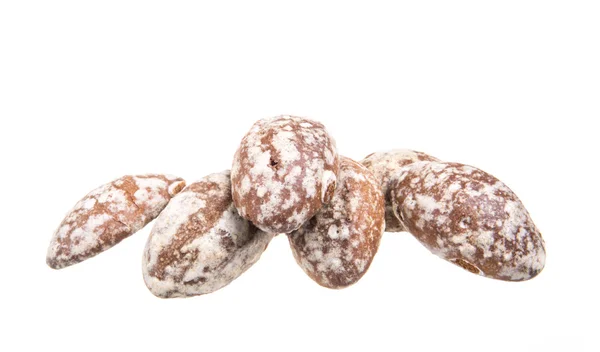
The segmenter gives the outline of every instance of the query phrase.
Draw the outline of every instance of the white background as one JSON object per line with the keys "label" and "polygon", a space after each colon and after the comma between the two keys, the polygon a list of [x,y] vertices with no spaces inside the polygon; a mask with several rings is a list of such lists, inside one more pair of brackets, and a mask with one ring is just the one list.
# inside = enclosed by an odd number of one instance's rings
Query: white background
{"label": "white background", "polygon": [[[354,350],[451,351],[599,351],[598,254],[599,245],[598,128],[593,125],[600,116],[600,8],[597,1],[480,1],[342,2],[217,2],[213,5],[173,1],[7,1],[0,2],[0,79],[1,227],[0,240],[2,351],[220,351]],[[378,149],[409,148],[424,151],[440,158],[475,165],[500,178],[518,194],[546,239],[547,268],[535,280],[519,283],[507,283],[475,276],[434,256],[407,233],[386,233],[370,270],[358,284],[343,290],[328,290],[312,282],[295,263],[284,235],[276,238],[256,265],[226,288],[209,295],[187,299],[160,300],[147,291],[141,275],[141,254],[151,225],[98,257],[56,272],[45,265],[46,249],[52,234],[67,211],[92,188],[126,174],[160,172],[176,174],[190,181],[229,167],[240,139],[255,120],[281,114],[294,114],[322,121],[336,140],[340,154],[359,159]]]}

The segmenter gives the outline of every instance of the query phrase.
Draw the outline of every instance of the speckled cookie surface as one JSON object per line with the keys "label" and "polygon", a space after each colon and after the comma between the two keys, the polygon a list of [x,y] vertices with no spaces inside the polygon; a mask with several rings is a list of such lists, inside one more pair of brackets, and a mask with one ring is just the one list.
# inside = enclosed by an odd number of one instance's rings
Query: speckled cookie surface
{"label": "speckled cookie surface", "polygon": [[234,203],[241,215],[266,232],[275,233],[287,233],[296,229],[313,216],[331,198],[335,186],[338,169],[338,158],[335,143],[321,123],[304,118],[289,116],[280,116],[261,120],[255,123],[243,139],[234,157],[231,173],[233,197]]}
{"label": "speckled cookie surface", "polygon": [[80,200],[60,224],[52,239],[47,252],[47,263],[51,268],[60,269],[78,263],[110,248],[139,230],[156,217],[174,195],[178,193],[185,185],[183,179],[167,175],[150,175],[125,176],[97,188]]}
{"label": "speckled cookie surface", "polygon": [[330,204],[326,205],[312,218],[300,228],[288,235],[293,254],[297,262],[310,277],[321,285],[330,288],[342,288],[357,282],[368,269],[378,248],[384,228],[384,199],[378,183],[370,171],[361,165],[346,157],[340,157],[340,168],[337,186]]}
{"label": "speckled cookie surface", "polygon": [[408,230],[412,234],[433,253],[474,273],[493,278],[510,281],[523,281],[534,277],[543,269],[545,262],[545,245],[540,233],[522,203],[508,187],[496,178],[476,168],[456,163],[428,162],[418,162],[401,168],[395,180],[390,186],[394,210]]}
{"label": "speckled cookie surface", "polygon": [[193,296],[213,292],[225,286],[238,277],[259,259],[273,235],[262,232],[240,216],[234,207],[231,196],[230,176],[229,171],[212,174],[188,186],[173,199],[157,219],[147,242],[143,260],[143,274],[146,285],[154,295],[165,298]]}
{"label": "speckled cookie surface", "polygon": [[385,231],[390,232],[400,232],[405,230],[393,213],[392,204],[390,196],[389,187],[390,180],[394,174],[399,168],[418,161],[439,161],[438,159],[424,153],[407,149],[398,149],[373,153],[364,158],[360,163],[369,169],[374,175],[380,184],[385,198],[386,216],[386,227]]}

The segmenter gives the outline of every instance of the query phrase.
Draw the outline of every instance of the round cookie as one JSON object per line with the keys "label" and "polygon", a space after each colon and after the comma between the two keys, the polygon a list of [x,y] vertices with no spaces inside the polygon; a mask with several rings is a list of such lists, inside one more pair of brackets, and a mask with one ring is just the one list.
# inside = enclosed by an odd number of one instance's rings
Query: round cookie
{"label": "round cookie", "polygon": [[338,157],[335,143],[321,123],[303,118],[290,116],[279,116],[257,121],[242,140],[235,155],[231,172],[233,201],[242,216],[251,221],[259,228],[268,233],[288,233],[296,229],[313,216],[325,204],[329,202],[335,188],[338,165]]}
{"label": "round cookie", "polygon": [[261,231],[239,215],[232,203],[229,170],[220,173],[212,174],[188,186],[172,200],[156,220],[146,245],[143,261],[143,274],[146,285],[154,295],[165,298],[194,296],[213,292],[225,286],[238,277],[258,260],[273,236]]}
{"label": "round cookie", "polygon": [[511,281],[519,281],[531,279],[541,272],[545,263],[545,245],[541,235],[524,206],[515,194],[502,182],[483,171],[473,167],[456,163],[430,162],[417,162],[401,168],[390,186],[394,212],[409,232],[432,252],[444,259],[454,263],[473,273],[496,279]]}
{"label": "round cookie", "polygon": [[378,183],[370,171],[355,161],[342,156],[340,160],[340,167],[337,186],[330,203],[326,205],[312,218],[300,228],[287,236],[296,261],[309,276],[320,285],[330,288],[343,288],[357,282],[367,271],[378,248],[385,224],[384,219],[384,199]]}
{"label": "round cookie", "polygon": [[124,239],[130,236],[142,228],[159,214],[173,196],[179,192],[185,185],[185,180],[174,176],[166,175],[148,174],[150,175],[125,176],[97,188],[89,193],[75,205],[62,222],[56,231],[49,245],[46,262],[52,269],[59,269],[75,264],[92,257],[112,247]]}
{"label": "round cookie", "polygon": [[393,213],[389,190],[389,186],[390,180],[394,174],[399,168],[418,161],[439,161],[438,159],[424,153],[407,149],[397,149],[388,151],[372,153],[360,162],[360,163],[369,169],[374,175],[381,187],[385,198],[385,205],[386,209],[385,214],[386,226],[385,231],[390,232],[397,232],[406,231]]}

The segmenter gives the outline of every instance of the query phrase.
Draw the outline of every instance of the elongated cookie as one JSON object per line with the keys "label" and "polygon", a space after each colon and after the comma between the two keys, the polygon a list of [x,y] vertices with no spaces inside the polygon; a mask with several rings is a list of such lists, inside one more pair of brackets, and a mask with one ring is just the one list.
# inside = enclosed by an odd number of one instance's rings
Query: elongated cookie
{"label": "elongated cookie", "polygon": [[56,231],[50,243],[47,254],[47,264],[54,269],[60,269],[78,263],[112,247],[121,241],[139,230],[156,217],[174,195],[178,193],[185,185],[183,179],[169,175],[147,174],[149,175],[125,176],[103,185],[92,191],[77,203],[73,209],[69,212]]}
{"label": "elongated cookie", "polygon": [[430,162],[417,162],[401,168],[390,186],[394,212],[409,232],[431,251],[442,258],[458,265],[471,272],[492,278],[510,281],[520,281],[532,278],[541,272],[545,264],[545,245],[541,235],[524,206],[515,194],[502,182],[485,172],[473,167],[456,163]]}
{"label": "elongated cookie", "polygon": [[301,227],[287,236],[296,261],[309,276],[320,285],[330,288],[343,288],[357,282],[367,271],[377,251],[384,228],[384,199],[378,183],[370,171],[358,163],[346,157],[340,157],[340,166],[338,184],[330,203],[324,206],[317,214]]}
{"label": "elongated cookie", "polygon": [[418,161],[439,161],[438,159],[424,153],[407,149],[397,149],[388,151],[372,153],[362,160],[361,164],[368,168],[374,175],[381,186],[385,199],[385,204],[386,210],[385,215],[386,226],[385,231],[390,232],[397,232],[406,231],[393,213],[392,204],[389,189],[390,180],[399,168]]}
{"label": "elongated cookie", "polygon": [[143,260],[143,274],[146,285],[154,295],[165,298],[194,296],[213,292],[225,286],[238,277],[258,260],[273,236],[260,230],[239,215],[232,202],[229,170],[210,175],[197,182],[190,184],[173,199],[157,219],[147,242]]}

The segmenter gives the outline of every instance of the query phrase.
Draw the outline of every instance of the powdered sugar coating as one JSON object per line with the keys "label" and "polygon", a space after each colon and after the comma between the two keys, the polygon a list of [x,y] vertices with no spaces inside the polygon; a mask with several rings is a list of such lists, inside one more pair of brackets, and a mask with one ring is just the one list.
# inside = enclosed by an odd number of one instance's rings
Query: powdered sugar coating
{"label": "powdered sugar coating", "polygon": [[338,158],[335,143],[321,123],[303,118],[291,116],[279,116],[261,120],[255,123],[243,139],[235,155],[231,172],[233,196],[234,203],[241,215],[266,232],[275,233],[287,233],[296,229],[313,216],[330,199],[335,187],[338,164]]}
{"label": "powdered sugar coating", "polygon": [[341,288],[346,287],[358,281],[368,269],[377,251],[384,228],[384,199],[378,183],[370,171],[361,165],[348,158],[341,156],[338,177],[338,184],[330,203],[324,206],[317,214],[301,227],[288,236],[294,257],[303,270],[314,280],[321,285],[330,288]]}
{"label": "powdered sugar coating", "polygon": [[523,281],[534,277],[543,269],[545,262],[545,245],[540,233],[522,203],[508,187],[496,178],[476,168],[456,163],[428,162],[418,162],[401,168],[391,185],[391,194],[395,213],[409,231],[433,253],[474,273],[493,278],[510,281]]}
{"label": "powdered sugar coating", "polygon": [[418,161],[439,161],[438,159],[427,154],[420,152],[407,149],[397,149],[386,151],[373,153],[364,158],[360,163],[369,169],[374,175],[381,187],[385,198],[386,232],[397,232],[406,231],[402,225],[394,215],[390,195],[389,188],[390,180],[399,168]]}
{"label": "powdered sugar coating", "polygon": [[225,286],[238,277],[259,259],[273,236],[261,231],[239,215],[232,202],[229,170],[220,173],[212,174],[188,186],[172,200],[156,220],[146,245],[143,262],[143,274],[146,285],[154,295],[165,298],[194,296],[213,292]]}
{"label": "powdered sugar coating", "polygon": [[69,212],[56,231],[50,243],[47,254],[47,264],[54,269],[64,268],[94,256],[112,247],[125,238],[135,233],[156,217],[174,195],[178,193],[185,185],[183,179],[174,176],[149,174],[136,176],[125,176],[103,185],[92,191],[77,203],[73,209]]}

